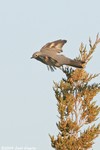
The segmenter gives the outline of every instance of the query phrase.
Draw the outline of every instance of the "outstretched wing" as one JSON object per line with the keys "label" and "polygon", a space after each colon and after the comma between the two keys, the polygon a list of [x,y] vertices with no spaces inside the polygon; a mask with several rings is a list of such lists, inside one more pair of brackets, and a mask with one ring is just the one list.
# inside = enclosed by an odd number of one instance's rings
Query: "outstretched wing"
{"label": "outstretched wing", "polygon": [[62,51],[62,49],[63,45],[68,41],[64,40],[60,40],[62,39],[55,41],[47,43],[47,44],[42,47],[40,51],[43,52],[47,51],[45,50],[50,50],[51,52],[51,50],[56,52],[57,53],[63,52]]}

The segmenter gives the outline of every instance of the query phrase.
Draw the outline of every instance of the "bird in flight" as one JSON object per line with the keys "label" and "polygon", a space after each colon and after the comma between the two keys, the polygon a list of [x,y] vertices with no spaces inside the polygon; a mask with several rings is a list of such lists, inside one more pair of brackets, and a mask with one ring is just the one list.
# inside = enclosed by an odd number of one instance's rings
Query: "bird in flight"
{"label": "bird in flight", "polygon": [[78,68],[83,68],[83,64],[86,63],[80,60],[74,60],[67,57],[59,53],[63,52],[62,48],[65,43],[68,41],[64,40],[60,40],[62,39],[51,42],[48,43],[41,48],[40,51],[34,53],[31,58],[34,58],[39,61],[47,65],[48,69],[50,68],[52,72],[53,71],[56,69],[57,66],[58,68],[64,65],[67,65]]}

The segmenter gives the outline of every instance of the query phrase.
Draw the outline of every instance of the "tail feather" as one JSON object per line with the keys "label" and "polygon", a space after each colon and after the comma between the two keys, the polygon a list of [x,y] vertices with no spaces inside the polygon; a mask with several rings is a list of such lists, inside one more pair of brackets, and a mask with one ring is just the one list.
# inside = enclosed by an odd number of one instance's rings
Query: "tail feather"
{"label": "tail feather", "polygon": [[83,64],[86,62],[79,60],[74,60],[70,59],[69,64],[70,66],[78,68],[83,68]]}

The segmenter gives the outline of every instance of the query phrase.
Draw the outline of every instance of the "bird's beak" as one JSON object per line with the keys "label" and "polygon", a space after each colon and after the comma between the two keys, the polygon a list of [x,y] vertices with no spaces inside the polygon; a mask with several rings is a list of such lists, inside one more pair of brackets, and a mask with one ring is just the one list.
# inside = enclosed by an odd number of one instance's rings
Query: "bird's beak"
{"label": "bird's beak", "polygon": [[34,58],[32,57],[34,56],[30,57],[30,59]]}
{"label": "bird's beak", "polygon": [[30,59],[33,59],[34,58],[34,54],[33,54]]}

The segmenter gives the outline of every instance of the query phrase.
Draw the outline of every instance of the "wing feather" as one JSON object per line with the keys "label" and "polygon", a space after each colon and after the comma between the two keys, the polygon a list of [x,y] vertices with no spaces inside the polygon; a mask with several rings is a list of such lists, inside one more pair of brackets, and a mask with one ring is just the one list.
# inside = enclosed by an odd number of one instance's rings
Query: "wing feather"
{"label": "wing feather", "polygon": [[40,51],[45,52],[43,51],[50,50],[51,51],[52,50],[56,52],[57,53],[63,52],[62,51],[62,49],[63,45],[68,41],[64,40],[60,40],[62,39],[58,40],[55,41],[51,42],[50,42],[43,46]]}

